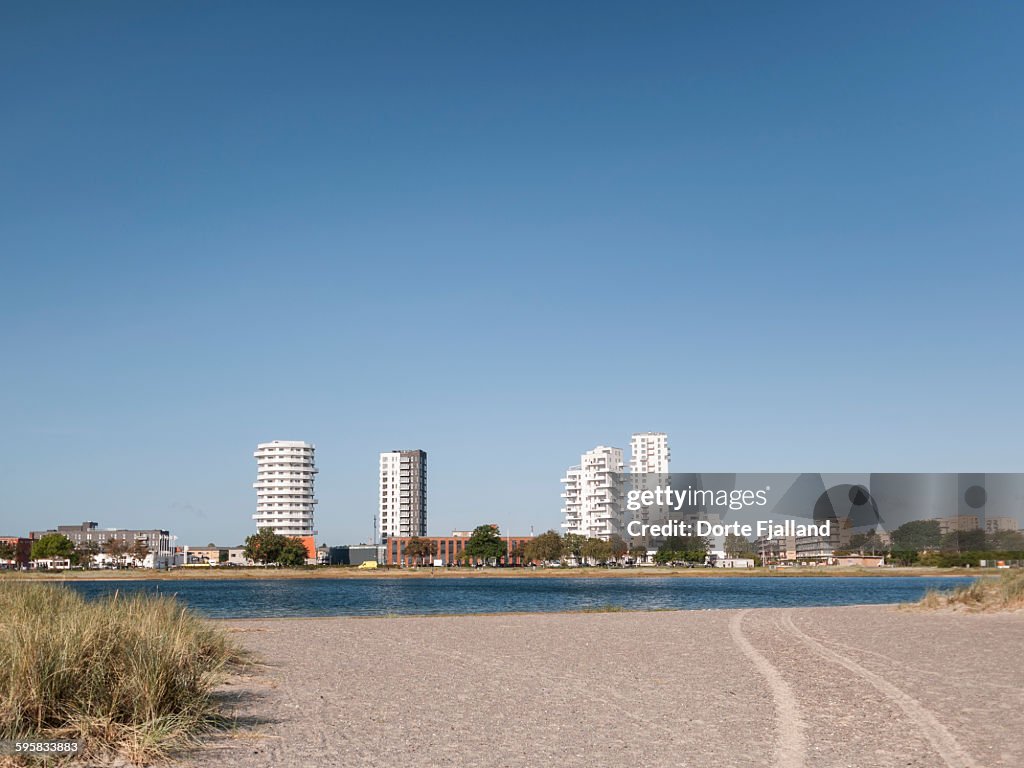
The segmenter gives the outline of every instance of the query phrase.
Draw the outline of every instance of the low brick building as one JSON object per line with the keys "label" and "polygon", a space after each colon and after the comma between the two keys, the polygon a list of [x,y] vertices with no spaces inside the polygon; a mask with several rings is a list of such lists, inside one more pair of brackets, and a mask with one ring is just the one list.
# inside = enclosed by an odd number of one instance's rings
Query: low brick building
{"label": "low brick building", "polygon": [[[470,540],[468,532],[456,532],[452,535],[441,537],[419,537],[435,544],[434,560],[439,560],[444,566],[452,566],[464,564],[473,565],[482,563],[477,562],[465,563],[461,556]],[[405,551],[406,543],[413,537],[395,537],[384,540],[384,561],[386,565],[408,565],[419,564],[419,559],[406,556]],[[505,552],[510,554],[533,540],[534,536],[501,536],[501,540],[505,543]],[[525,565],[520,558],[503,556],[499,561],[499,565]],[[425,560],[424,564],[430,564],[430,560]]]}
{"label": "low brick building", "polygon": [[32,541],[28,538],[13,536],[0,536],[0,544],[5,544],[11,546],[14,550],[14,557],[9,561],[0,560],[0,565],[20,568],[28,565],[30,558]]}

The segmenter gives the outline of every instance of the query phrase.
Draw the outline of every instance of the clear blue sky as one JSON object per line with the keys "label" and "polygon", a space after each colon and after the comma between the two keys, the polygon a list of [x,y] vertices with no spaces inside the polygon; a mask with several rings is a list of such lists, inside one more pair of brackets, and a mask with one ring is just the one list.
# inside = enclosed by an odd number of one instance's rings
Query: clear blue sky
{"label": "clear blue sky", "polygon": [[370,538],[378,451],[417,447],[429,451],[431,533],[492,521],[521,532],[558,525],[561,471],[598,442],[626,447],[631,431],[668,431],[676,471],[1021,471],[1024,179],[1024,9],[1013,3],[322,3],[32,2],[0,7],[0,314],[3,348],[0,376],[0,534],[94,518],[103,526],[169,526],[182,543],[238,543],[252,530],[256,442],[303,438],[318,445],[320,538],[334,545]]}

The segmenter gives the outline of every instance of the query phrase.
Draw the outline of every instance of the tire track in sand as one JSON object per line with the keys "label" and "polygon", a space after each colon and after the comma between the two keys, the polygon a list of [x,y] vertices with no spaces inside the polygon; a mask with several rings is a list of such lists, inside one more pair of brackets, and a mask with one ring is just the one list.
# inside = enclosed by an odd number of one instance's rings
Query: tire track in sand
{"label": "tire track in sand", "polygon": [[791,613],[787,611],[782,622],[787,631],[820,656],[841,666],[859,676],[895,703],[918,728],[949,768],[978,768],[978,765],[949,732],[919,700],[908,694],[879,675],[866,669],[855,662],[831,649],[798,628],[793,621]]}
{"label": "tire track in sand", "polygon": [[731,637],[742,652],[753,664],[767,682],[773,697],[777,720],[777,739],[775,747],[775,760],[771,763],[778,768],[803,768],[805,761],[806,743],[805,734],[806,726],[801,716],[795,695],[779,670],[744,637],[742,630],[742,619],[749,611],[741,610],[734,615],[729,626]]}

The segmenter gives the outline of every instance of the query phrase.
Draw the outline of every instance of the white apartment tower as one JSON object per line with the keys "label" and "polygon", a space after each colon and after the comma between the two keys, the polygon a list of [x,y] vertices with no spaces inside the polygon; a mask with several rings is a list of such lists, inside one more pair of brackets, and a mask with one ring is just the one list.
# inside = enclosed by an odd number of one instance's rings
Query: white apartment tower
{"label": "white apartment tower", "polygon": [[622,448],[598,446],[582,455],[580,465],[569,468],[561,481],[564,486],[562,497],[564,501],[563,512],[565,519],[561,526],[566,532],[607,540],[614,534],[624,536],[624,465]]}
{"label": "white apartment tower", "polygon": [[633,433],[630,444],[630,473],[634,475],[644,475],[667,476],[670,471],[670,454],[667,434],[660,432]]}
{"label": "white apartment tower", "polygon": [[259,444],[254,454],[257,461],[257,479],[253,486],[257,492],[257,512],[253,515],[257,529],[271,528],[275,533],[288,536],[312,536],[316,534],[314,527],[314,477],[317,472],[314,461],[315,446],[302,441],[274,441]]}
{"label": "white apartment tower", "polygon": [[381,539],[412,536],[426,536],[427,526],[426,492],[427,488],[427,453],[421,450],[398,450],[380,453],[378,528]]}
{"label": "white apartment tower", "polygon": [[[630,445],[629,484],[631,490],[642,492],[661,487],[667,487],[670,483],[670,454],[667,434],[660,432],[644,432],[632,434]],[[650,509],[646,507],[636,513],[637,519],[649,523]]]}
{"label": "white apartment tower", "polygon": [[[667,434],[660,432],[633,433],[630,440],[629,490],[638,492],[653,491],[659,486],[663,488],[670,486],[670,454]],[[648,505],[634,512],[627,512],[631,519],[635,519],[644,524],[661,524],[668,520],[667,508],[653,508]],[[640,539],[632,537],[638,544]]]}

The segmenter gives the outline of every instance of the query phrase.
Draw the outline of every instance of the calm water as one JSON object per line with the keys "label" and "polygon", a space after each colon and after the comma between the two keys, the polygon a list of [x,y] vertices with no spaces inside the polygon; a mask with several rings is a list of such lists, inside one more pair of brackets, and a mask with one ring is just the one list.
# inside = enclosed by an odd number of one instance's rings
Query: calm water
{"label": "calm water", "polygon": [[217,618],[290,617],[402,614],[466,614],[492,612],[553,612],[617,606],[628,609],[689,609],[824,606],[917,601],[931,588],[949,589],[969,583],[970,577],[834,577],[568,578],[421,578],[225,580],[202,580],[160,583],[151,581],[69,582],[70,586],[90,598],[118,591],[172,594],[203,614]]}

